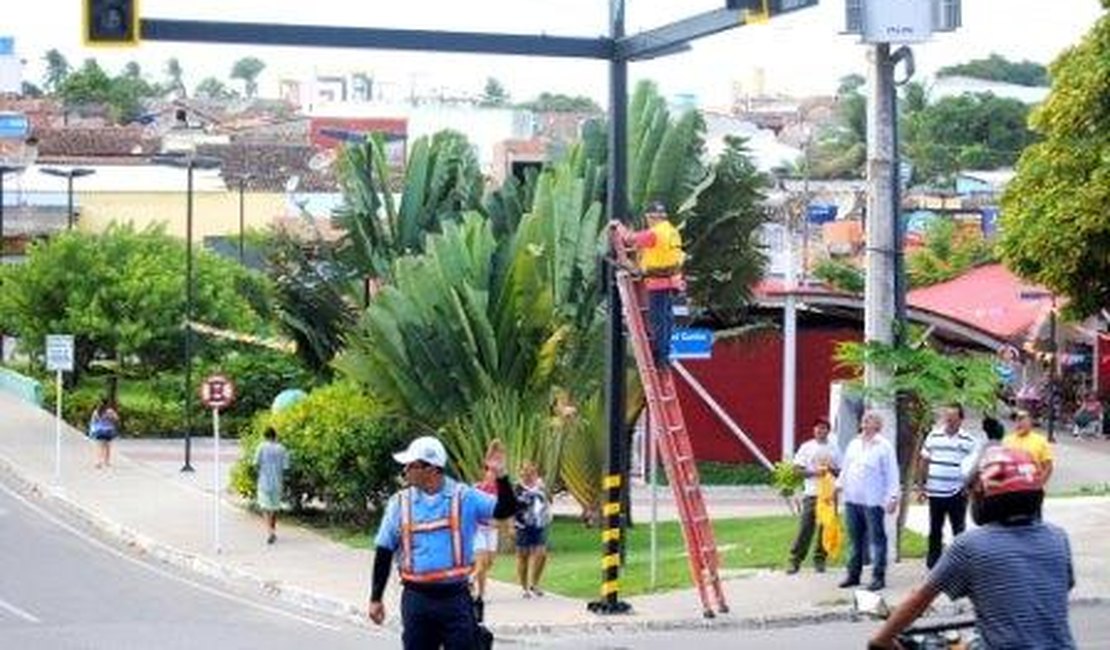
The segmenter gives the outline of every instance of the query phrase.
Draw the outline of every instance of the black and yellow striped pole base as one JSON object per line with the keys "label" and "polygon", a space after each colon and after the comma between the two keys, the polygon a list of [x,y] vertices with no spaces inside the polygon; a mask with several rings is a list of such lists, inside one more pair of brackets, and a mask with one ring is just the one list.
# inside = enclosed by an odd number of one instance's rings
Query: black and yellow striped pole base
{"label": "black and yellow striped pole base", "polygon": [[588,604],[588,611],[600,614],[623,614],[631,611],[630,604],[619,599],[619,581],[621,537],[621,474],[610,474],[605,477],[603,484],[606,494],[606,501],[603,507],[605,526],[602,532],[602,542],[603,548],[601,598]]}

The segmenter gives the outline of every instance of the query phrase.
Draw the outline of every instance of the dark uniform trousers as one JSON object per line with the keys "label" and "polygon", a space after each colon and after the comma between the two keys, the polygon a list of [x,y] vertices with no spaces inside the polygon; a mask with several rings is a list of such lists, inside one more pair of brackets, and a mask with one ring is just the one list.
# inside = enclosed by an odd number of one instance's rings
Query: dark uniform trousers
{"label": "dark uniform trousers", "polygon": [[463,581],[451,583],[405,584],[402,595],[401,611],[403,623],[403,646],[405,650],[470,650],[474,649],[476,626],[472,602],[467,583]]}

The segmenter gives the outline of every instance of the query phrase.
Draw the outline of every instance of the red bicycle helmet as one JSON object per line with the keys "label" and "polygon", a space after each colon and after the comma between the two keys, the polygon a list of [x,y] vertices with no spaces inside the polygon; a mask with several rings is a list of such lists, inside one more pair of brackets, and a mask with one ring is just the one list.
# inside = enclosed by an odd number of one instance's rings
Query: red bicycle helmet
{"label": "red bicycle helmet", "polygon": [[979,477],[982,485],[984,498],[1019,492],[1033,492],[1043,490],[1043,483],[1038,465],[1026,451],[996,446],[986,449],[979,464]]}

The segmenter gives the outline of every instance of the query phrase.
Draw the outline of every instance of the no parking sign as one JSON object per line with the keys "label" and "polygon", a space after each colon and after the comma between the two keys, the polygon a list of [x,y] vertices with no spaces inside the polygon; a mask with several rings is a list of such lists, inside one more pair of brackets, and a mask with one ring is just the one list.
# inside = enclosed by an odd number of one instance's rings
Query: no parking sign
{"label": "no parking sign", "polygon": [[200,386],[200,397],[202,401],[209,409],[224,410],[233,403],[235,396],[235,385],[230,379],[223,375],[215,374],[208,377]]}

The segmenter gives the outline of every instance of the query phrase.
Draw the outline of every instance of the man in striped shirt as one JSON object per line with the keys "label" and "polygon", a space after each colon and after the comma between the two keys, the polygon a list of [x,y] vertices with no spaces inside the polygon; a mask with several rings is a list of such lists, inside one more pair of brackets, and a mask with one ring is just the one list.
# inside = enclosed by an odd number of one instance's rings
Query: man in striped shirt
{"label": "man in striped shirt", "polygon": [[963,411],[960,404],[951,404],[941,409],[941,426],[928,435],[921,449],[917,464],[916,478],[917,496],[920,503],[928,498],[930,525],[926,566],[931,569],[935,565],[943,549],[943,532],[945,520],[949,521],[953,537],[963,532],[965,525],[967,502],[965,490],[965,479],[962,468],[969,458],[974,458],[978,452],[978,441],[962,429]]}

